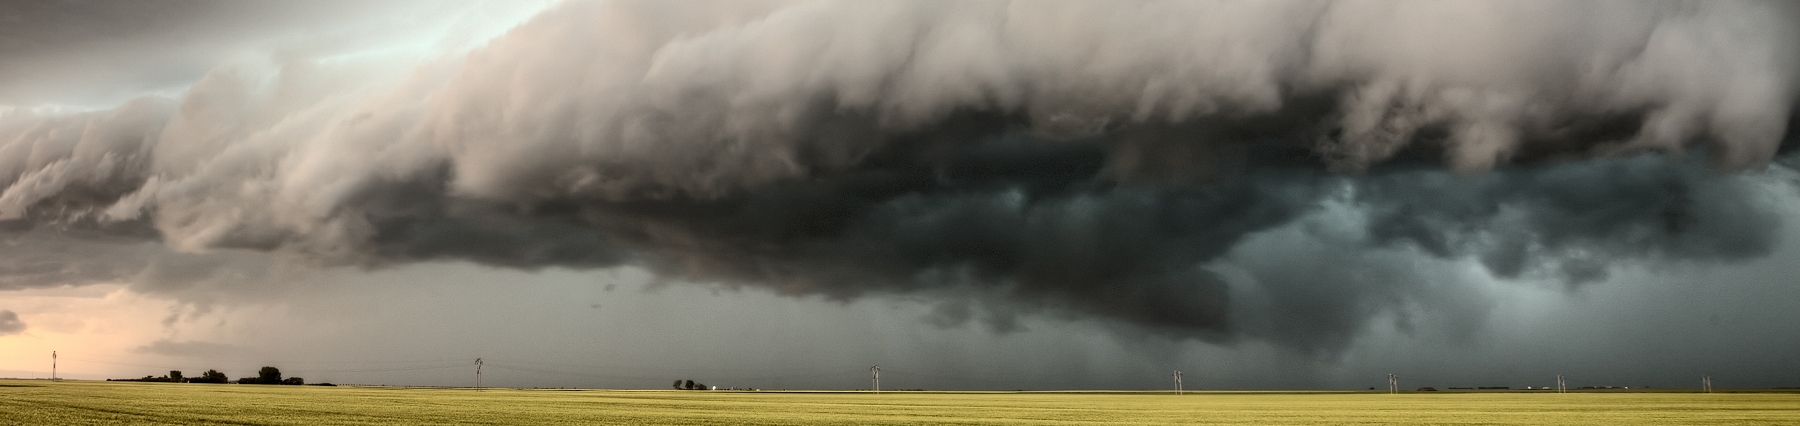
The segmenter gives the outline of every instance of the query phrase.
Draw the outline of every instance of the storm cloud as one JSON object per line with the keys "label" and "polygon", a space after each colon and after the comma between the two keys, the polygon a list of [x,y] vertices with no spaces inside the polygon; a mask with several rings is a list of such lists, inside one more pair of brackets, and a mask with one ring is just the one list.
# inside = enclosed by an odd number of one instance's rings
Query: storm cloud
{"label": "storm cloud", "polygon": [[10,310],[0,310],[0,335],[14,334],[19,333],[25,330],[26,326],[18,317],[16,313]]}
{"label": "storm cloud", "polygon": [[[1765,199],[1768,171],[1788,168],[1796,63],[1794,9],[1774,2],[1084,2],[570,2],[555,6],[466,56],[424,61],[273,56],[234,60],[211,71],[177,98],[143,97],[112,109],[83,112],[17,107],[0,114],[0,222],[12,235],[54,233],[99,244],[157,243],[179,252],[253,251],[324,265],[380,266],[436,260],[463,260],[511,268],[642,266],[670,278],[845,299],[874,295],[918,295],[945,303],[939,324],[967,322],[978,305],[998,330],[1021,312],[1096,318],[1167,336],[1222,342],[1256,338],[1311,352],[1342,347],[1370,318],[1412,304],[1481,307],[1455,290],[1431,290],[1429,272],[1392,259],[1392,253],[1416,253],[1437,261],[1474,260],[1496,279],[1547,278],[1575,285],[1600,279],[1621,262],[1731,262],[1768,254],[1782,214]],[[49,285],[96,275],[138,276],[145,267],[7,258],[3,286]],[[1244,242],[1330,215],[1350,229],[1319,233],[1288,258],[1245,259]]]}

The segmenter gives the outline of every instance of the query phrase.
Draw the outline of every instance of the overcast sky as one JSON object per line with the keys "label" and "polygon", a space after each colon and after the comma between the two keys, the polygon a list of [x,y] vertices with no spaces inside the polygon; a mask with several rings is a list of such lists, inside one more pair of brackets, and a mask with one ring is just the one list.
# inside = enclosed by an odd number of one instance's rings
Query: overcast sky
{"label": "overcast sky", "polygon": [[1560,373],[1573,385],[1691,387],[1708,374],[1722,387],[1800,386],[1800,284],[1800,151],[1794,132],[1800,13],[1784,2],[1073,1],[858,2],[290,2],[157,0],[0,3],[0,377],[48,377],[52,350],[63,378],[116,378],[218,369],[235,378],[269,364],[313,382],[471,386],[477,357],[487,386],[662,388],[677,378],[733,387],[860,389],[880,364],[886,389],[1161,389],[1181,370],[1188,388],[1368,388],[1397,373],[1406,387],[1549,386]]}

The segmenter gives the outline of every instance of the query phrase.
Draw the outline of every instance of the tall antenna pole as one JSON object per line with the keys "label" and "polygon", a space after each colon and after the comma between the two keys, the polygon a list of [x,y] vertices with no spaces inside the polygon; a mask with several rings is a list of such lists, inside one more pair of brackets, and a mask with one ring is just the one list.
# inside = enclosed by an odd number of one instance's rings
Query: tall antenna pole
{"label": "tall antenna pole", "polygon": [[879,394],[880,390],[879,379],[879,375],[880,369],[878,365],[874,365],[870,369],[872,376],[872,387],[875,393]]}
{"label": "tall antenna pole", "polygon": [[1174,370],[1172,374],[1174,379],[1175,389],[1178,395],[1182,395],[1183,393],[1182,372],[1179,370]]}
{"label": "tall antenna pole", "polygon": [[481,388],[481,384],[480,380],[481,372],[481,368],[483,364],[483,359],[478,357],[475,361],[476,371],[476,391],[480,392]]}

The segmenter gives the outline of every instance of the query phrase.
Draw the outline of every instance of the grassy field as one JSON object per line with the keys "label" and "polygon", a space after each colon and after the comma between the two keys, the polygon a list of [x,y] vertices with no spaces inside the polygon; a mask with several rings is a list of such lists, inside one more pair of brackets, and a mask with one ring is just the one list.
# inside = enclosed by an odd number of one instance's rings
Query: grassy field
{"label": "grassy field", "polygon": [[1379,394],[1371,393],[1192,393],[1180,396],[1154,393],[992,393],[964,392],[812,393],[565,390],[459,389],[229,385],[13,380],[0,380],[0,425],[179,424],[304,425],[479,424],[905,424],[1396,424],[1800,424],[1800,393],[1687,393],[1609,392],[1557,394],[1520,392]]}

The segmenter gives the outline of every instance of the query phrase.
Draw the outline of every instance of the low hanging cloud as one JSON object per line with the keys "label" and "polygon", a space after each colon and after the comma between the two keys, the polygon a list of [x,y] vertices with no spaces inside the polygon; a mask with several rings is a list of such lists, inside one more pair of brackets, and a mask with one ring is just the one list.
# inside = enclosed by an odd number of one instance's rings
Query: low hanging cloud
{"label": "low hanging cloud", "polygon": [[10,310],[0,310],[0,336],[20,333],[25,330],[26,324],[21,321],[16,313]]}
{"label": "low hanging cloud", "polygon": [[[1367,250],[1412,253],[1443,261],[1474,259],[1492,277],[1594,282],[1621,261],[1735,261],[1768,254],[1781,214],[1766,198],[1765,168],[1786,168],[1794,101],[1796,14],[1790,5],[1771,2],[1198,2],[571,2],[552,8],[465,57],[421,63],[280,58],[221,65],[176,100],[146,96],[113,109],[75,114],[16,108],[0,116],[0,222],[11,233],[60,232],[121,241],[151,241],[182,252],[258,251],[329,265],[375,266],[446,259],[517,268],[644,266],[665,276],[845,299],[874,294],[919,294],[945,301],[940,325],[968,321],[970,302],[984,306],[996,328],[1009,328],[1011,314],[1039,312],[1113,321],[1167,335],[1215,341],[1262,339],[1309,351],[1339,348],[1370,318],[1414,304],[1480,305],[1457,292],[1421,297],[1425,273]],[[1282,261],[1241,259],[1243,242],[1346,210],[1358,230]],[[2,266],[16,288],[89,273],[43,262]],[[1240,263],[1244,278],[1268,293],[1250,304],[1218,270],[1221,263]],[[1328,303],[1308,294],[1341,294],[1342,309],[1304,309]]]}

